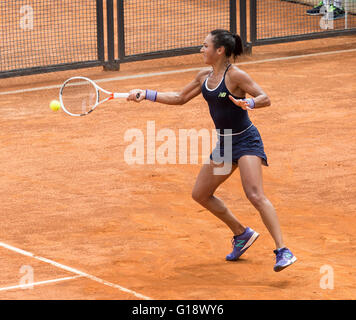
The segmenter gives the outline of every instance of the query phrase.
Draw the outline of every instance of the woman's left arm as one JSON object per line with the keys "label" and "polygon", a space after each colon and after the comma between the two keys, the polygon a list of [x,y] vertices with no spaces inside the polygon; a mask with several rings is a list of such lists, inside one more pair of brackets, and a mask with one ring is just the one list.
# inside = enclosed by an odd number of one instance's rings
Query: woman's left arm
{"label": "woman's left arm", "polygon": [[238,106],[246,110],[251,110],[254,108],[260,108],[270,106],[271,104],[270,100],[268,96],[256,82],[245,72],[241,70],[233,69],[230,73],[230,78],[234,86],[238,87],[245,92],[249,94],[252,98],[241,100],[243,99],[236,99],[230,95],[229,98]]}

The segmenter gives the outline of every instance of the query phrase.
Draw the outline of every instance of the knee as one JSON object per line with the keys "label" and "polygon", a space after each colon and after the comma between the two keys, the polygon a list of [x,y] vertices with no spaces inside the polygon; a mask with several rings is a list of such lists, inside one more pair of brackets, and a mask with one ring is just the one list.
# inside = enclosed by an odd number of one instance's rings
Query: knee
{"label": "knee", "polygon": [[257,208],[262,206],[266,199],[264,193],[255,189],[252,189],[248,191],[247,190],[246,195],[247,197],[250,202]]}
{"label": "knee", "polygon": [[198,190],[195,189],[193,190],[191,195],[193,200],[200,204],[202,204],[206,203],[209,197],[205,194],[202,192]]}

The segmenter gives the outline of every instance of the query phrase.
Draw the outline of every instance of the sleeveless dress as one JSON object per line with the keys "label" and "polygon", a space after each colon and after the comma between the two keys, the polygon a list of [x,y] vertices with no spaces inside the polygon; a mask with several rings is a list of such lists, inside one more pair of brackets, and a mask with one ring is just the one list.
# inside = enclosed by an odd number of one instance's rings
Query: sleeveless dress
{"label": "sleeveless dress", "polygon": [[225,71],[221,81],[216,88],[210,89],[207,84],[210,74],[205,80],[202,86],[202,94],[209,106],[209,111],[215,125],[217,131],[218,137],[217,145],[211,154],[210,159],[216,162],[231,162],[237,164],[240,157],[244,155],[254,155],[260,157],[263,165],[268,166],[267,157],[264,151],[264,147],[262,139],[258,130],[253,124],[250,119],[247,111],[235,105],[229,98],[230,95],[238,99],[242,99],[231,94],[227,88],[225,82],[225,77],[231,63]]}

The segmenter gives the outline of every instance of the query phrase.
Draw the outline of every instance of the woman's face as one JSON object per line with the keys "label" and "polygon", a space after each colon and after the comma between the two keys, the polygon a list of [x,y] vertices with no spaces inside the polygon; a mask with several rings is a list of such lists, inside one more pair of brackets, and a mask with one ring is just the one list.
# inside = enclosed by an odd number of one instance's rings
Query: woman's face
{"label": "woman's face", "polygon": [[212,42],[213,36],[210,34],[209,34],[204,41],[203,45],[200,51],[203,55],[203,59],[205,64],[211,65],[216,62],[219,58],[220,54],[219,55],[220,48],[216,49],[215,49],[213,41]]}

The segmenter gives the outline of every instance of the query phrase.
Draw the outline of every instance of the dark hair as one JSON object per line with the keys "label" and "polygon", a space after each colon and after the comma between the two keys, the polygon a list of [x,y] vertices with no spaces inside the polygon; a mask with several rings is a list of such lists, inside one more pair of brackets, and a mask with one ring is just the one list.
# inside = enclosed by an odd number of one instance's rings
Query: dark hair
{"label": "dark hair", "polygon": [[225,49],[225,55],[229,58],[232,54],[234,58],[234,59],[243,53],[243,44],[241,39],[239,35],[238,34],[234,34],[227,30],[221,29],[217,29],[212,31],[209,33],[213,36],[213,40],[214,46],[217,49],[223,46]]}

